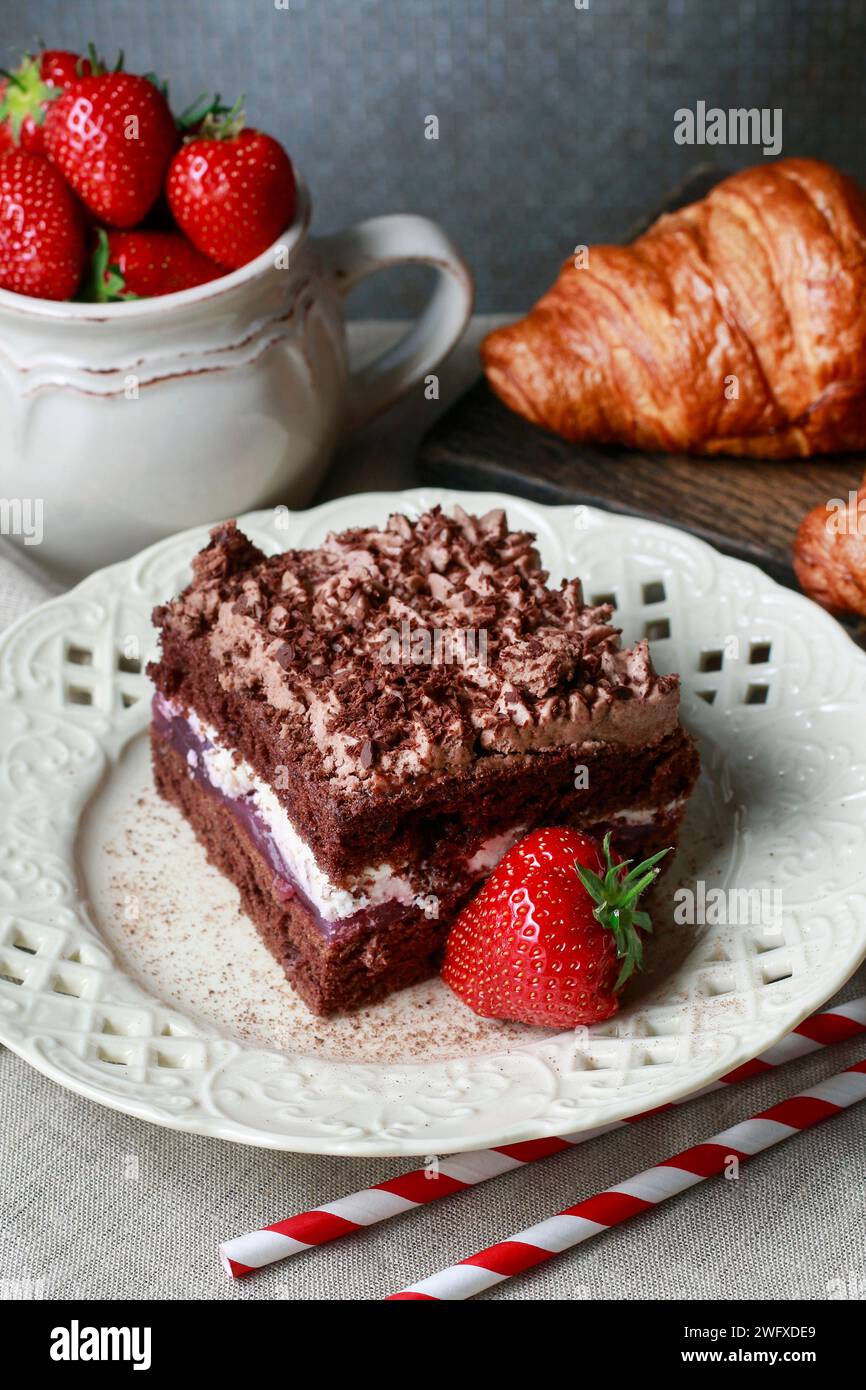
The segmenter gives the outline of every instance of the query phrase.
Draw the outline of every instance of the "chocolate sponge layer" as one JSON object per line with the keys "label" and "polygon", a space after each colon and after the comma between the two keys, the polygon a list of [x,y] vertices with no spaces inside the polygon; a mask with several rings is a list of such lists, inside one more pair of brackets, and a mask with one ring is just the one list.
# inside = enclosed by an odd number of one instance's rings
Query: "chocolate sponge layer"
{"label": "chocolate sponge layer", "polygon": [[[460,773],[427,776],[410,781],[394,793],[362,793],[350,798],[333,799],[326,782],[310,778],[309,771],[294,763],[281,732],[279,720],[268,704],[223,688],[205,650],[173,631],[163,631],[163,657],[155,672],[160,691],[194,712],[217,732],[221,745],[235,749],[276,792],[298,833],[308,842],[322,868],[337,884],[369,865],[386,860],[399,868],[434,859],[446,875],[449,859],[470,855],[478,841],[515,826],[604,821],[621,809],[652,810],[689,795],[700,767],[694,742],[682,728],[637,751],[610,744],[484,757]],[[577,764],[588,771],[575,788]]]}
{"label": "chocolate sponge layer", "polygon": [[326,1015],[364,1005],[437,973],[449,926],[459,903],[452,901],[446,918],[432,922],[417,910],[411,910],[384,930],[359,931],[330,944],[321,932],[313,915],[298,901],[283,902],[274,892],[272,871],[225,804],[194,781],[184,760],[155,731],[151,737],[154,775],[158,792],[182,812],[204,849],[210,862],[238,888],[244,913],[252,920],[269,950],[281,964],[290,982],[312,1011]]}
{"label": "chocolate sponge layer", "polygon": [[[287,902],[277,890],[273,869],[250,838],[228,802],[198,781],[184,759],[154,727],[151,734],[154,773],[157,790],[185,816],[214,866],[233,882],[240,892],[242,907],[300,995],[313,1011],[325,1015],[370,1003],[437,972],[448,931],[456,913],[478,885],[467,885],[464,861],[449,883],[443,865],[436,888],[440,896],[440,916],[433,921],[416,908],[403,908],[385,924],[357,928],[329,939],[314,915],[299,897]],[[683,807],[676,806],[644,824],[621,830],[615,842],[624,855],[642,857],[676,842]],[[600,836],[609,826],[594,814],[570,818],[580,827]],[[538,824],[566,821],[552,812],[541,817]]]}

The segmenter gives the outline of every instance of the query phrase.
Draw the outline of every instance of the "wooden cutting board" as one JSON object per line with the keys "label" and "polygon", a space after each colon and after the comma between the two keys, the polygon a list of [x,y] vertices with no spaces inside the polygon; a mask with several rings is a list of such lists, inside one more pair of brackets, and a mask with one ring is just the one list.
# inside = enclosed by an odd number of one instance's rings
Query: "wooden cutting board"
{"label": "wooden cutting board", "polygon": [[[807,510],[858,487],[866,469],[866,455],[837,456],[818,461],[753,461],[645,454],[619,449],[570,444],[509,412],[482,378],[442,416],[422,441],[417,462],[422,480],[440,485],[506,491],[548,503],[583,503],[673,524],[695,533],[727,553],[757,563],[783,583],[795,584],[791,563],[791,542]],[[703,166],[669,197],[661,210],[670,210],[704,195],[723,173]]]}
{"label": "wooden cutting board", "polygon": [[571,445],[511,413],[481,380],[445,414],[423,440],[417,460],[422,480],[439,485],[504,491],[550,503],[583,503],[677,525],[707,540],[726,553],[757,563],[782,582],[794,585],[791,557],[792,540],[806,511],[833,498],[847,498],[848,490],[857,488],[866,469],[866,457],[853,455],[806,462],[771,462],[640,454],[624,450]]}

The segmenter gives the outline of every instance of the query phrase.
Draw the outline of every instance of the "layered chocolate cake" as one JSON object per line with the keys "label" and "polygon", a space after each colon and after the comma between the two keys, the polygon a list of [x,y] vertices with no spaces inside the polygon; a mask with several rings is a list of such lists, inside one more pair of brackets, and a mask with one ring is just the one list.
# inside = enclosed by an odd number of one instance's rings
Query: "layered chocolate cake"
{"label": "layered chocolate cake", "polygon": [[679,722],[679,680],[654,673],[646,643],[622,650],[608,605],[585,606],[577,579],[549,589],[530,533],[509,531],[502,510],[478,518],[434,509],[414,520],[395,514],[382,529],[356,528],[328,537],[320,547],[267,557],[230,522],[218,527],[193,563],[193,581],[177,599],[156,611],[163,655],[149,670],[156,684],[151,741],[157,788],[184,813],[214,864],[238,886],[244,908],[308,1005],[322,1015],[364,1004],[434,973],[454,914],[511,845],[530,828],[560,824],[612,835],[623,854],[643,856],[673,842],[699,766],[694,744]]}

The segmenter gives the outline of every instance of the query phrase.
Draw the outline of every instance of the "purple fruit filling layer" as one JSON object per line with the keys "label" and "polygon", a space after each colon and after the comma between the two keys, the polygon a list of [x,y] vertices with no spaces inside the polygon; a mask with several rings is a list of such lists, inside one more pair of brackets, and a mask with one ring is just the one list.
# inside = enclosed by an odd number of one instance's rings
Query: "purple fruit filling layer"
{"label": "purple fruit filling layer", "polygon": [[186,762],[191,775],[201,787],[227,807],[272,871],[274,891],[281,901],[297,900],[304,906],[325,939],[330,943],[358,933],[372,931],[390,925],[410,914],[405,902],[397,901],[378,904],[334,920],[327,919],[298,883],[268,827],[254,805],[251,796],[228,796],[211,782],[203,754],[215,748],[213,743],[193,730],[185,718],[172,712],[166,701],[157,693],[152,703],[152,722],[156,731]]}

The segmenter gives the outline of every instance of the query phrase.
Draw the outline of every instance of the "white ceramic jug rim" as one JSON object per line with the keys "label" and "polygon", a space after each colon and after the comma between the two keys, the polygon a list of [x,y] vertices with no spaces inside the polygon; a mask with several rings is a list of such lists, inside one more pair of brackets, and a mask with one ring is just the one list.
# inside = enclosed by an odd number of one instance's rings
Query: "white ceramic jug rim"
{"label": "white ceramic jug rim", "polygon": [[267,249],[239,269],[227,272],[218,278],[192,288],[156,297],[115,303],[96,303],[39,299],[0,289],[0,309],[29,317],[99,324],[106,321],[129,320],[162,316],[185,307],[217,298],[244,284],[260,278],[275,267],[275,247],[291,254],[304,239],[310,223],[311,205],[308,187],[302,179],[297,178],[297,197],[295,215],[291,224]]}

